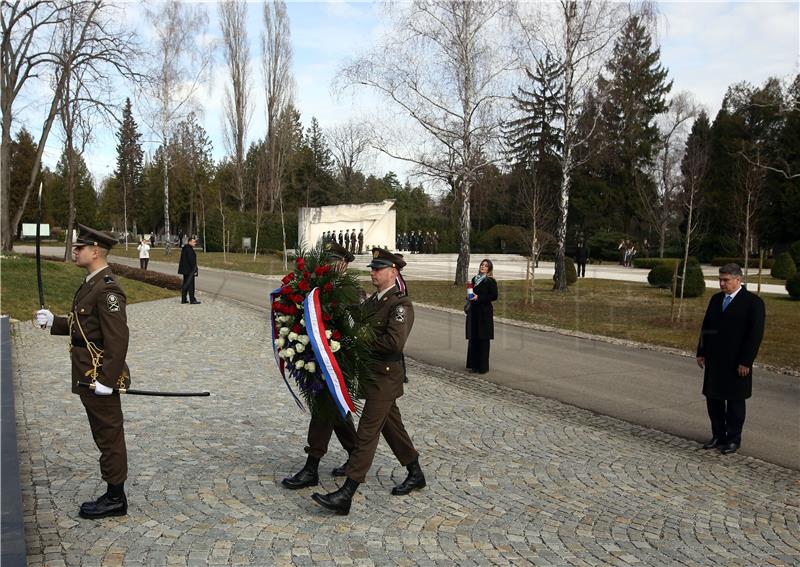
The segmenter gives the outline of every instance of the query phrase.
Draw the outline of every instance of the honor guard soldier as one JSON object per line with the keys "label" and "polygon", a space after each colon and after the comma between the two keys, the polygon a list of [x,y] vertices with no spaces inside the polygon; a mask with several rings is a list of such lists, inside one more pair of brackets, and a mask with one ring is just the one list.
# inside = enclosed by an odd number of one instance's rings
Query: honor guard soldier
{"label": "honor guard soldier", "polygon": [[372,368],[373,381],[361,385],[366,399],[357,429],[357,445],[351,454],[346,467],[346,481],[340,489],[326,495],[315,493],[311,497],[322,506],[341,515],[349,514],[352,498],[360,483],[364,482],[373,461],[381,433],[386,440],[397,459],[408,469],[408,476],[403,482],[392,489],[392,495],[404,495],[426,486],[426,481],[418,461],[419,456],[404,426],[396,401],[403,393],[404,372],[403,349],[414,322],[413,306],[408,296],[399,290],[396,284],[397,276],[406,263],[398,256],[380,248],[374,248],[372,260],[368,266],[371,270],[371,280],[377,291],[368,300],[364,307],[372,312],[376,326],[375,335],[371,347],[375,362]]}
{"label": "honor guard soldier", "polygon": [[102,477],[107,484],[107,492],[94,501],[81,504],[79,516],[89,519],[126,515],[128,504],[123,485],[127,477],[127,456],[119,389],[127,389],[130,384],[130,374],[125,361],[128,348],[129,332],[126,317],[126,297],[108,266],[107,254],[116,241],[112,236],[79,224],[79,235],[73,245],[73,255],[76,264],[85,269],[88,274],[74,296],[71,312],[65,317],[55,316],[47,309],[36,311],[36,320],[42,328],[50,327],[52,335],[69,335],[71,340],[72,392],[78,394],[86,411],[94,440],[101,454],[99,461]]}
{"label": "honor guard soldier", "polygon": [[358,249],[358,255],[362,254],[364,241],[363,228],[362,229],[361,228],[357,237]]}
{"label": "honor guard soldier", "polygon": [[[298,489],[318,485],[319,481],[318,467],[321,459],[327,451],[331,435],[335,433],[341,445],[350,456],[356,445],[356,431],[352,421],[343,419],[337,415],[335,423],[316,417],[312,414],[308,429],[307,440],[308,444],[305,449],[307,460],[303,468],[295,474],[282,480],[282,485],[289,489]],[[343,272],[347,269],[347,265],[354,260],[354,256],[343,247],[334,242],[325,244],[324,249],[328,258],[338,271]],[[345,474],[346,463],[332,470],[332,476],[341,476]],[[326,390],[324,395],[330,395]]]}

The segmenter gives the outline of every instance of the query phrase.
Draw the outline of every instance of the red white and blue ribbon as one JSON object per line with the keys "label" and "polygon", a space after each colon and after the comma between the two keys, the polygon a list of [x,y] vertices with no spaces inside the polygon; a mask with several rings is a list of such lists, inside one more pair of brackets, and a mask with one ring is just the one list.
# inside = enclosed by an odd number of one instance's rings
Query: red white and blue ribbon
{"label": "red white and blue ribbon", "polygon": [[[274,356],[281,375],[289,391],[297,405],[301,410],[306,411],[305,406],[300,398],[294,392],[289,381],[286,376],[285,369],[285,362],[283,358],[279,356],[279,349],[277,346],[276,341],[279,335],[277,331],[279,327],[276,321],[276,312],[271,308],[271,320],[272,342]],[[281,287],[270,293],[270,307],[280,297]]]}
{"label": "red white and blue ribbon", "polygon": [[319,367],[323,374],[327,386],[337,407],[345,419],[350,411],[355,412],[355,407],[348,393],[341,370],[329,346],[324,325],[322,311],[319,301],[320,289],[315,287],[306,297],[304,301],[304,312],[308,336]]}

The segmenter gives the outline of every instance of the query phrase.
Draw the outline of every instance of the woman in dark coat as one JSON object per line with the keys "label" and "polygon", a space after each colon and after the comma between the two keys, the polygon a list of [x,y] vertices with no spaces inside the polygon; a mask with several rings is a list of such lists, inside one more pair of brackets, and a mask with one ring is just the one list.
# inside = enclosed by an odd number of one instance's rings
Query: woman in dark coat
{"label": "woman in dark coat", "polygon": [[466,366],[470,371],[483,374],[489,371],[489,363],[490,341],[494,338],[493,321],[493,309],[492,302],[498,299],[498,291],[497,284],[493,276],[493,263],[488,259],[483,259],[480,265],[478,274],[472,280],[474,297],[468,302],[466,312],[466,337],[468,341],[467,361]]}

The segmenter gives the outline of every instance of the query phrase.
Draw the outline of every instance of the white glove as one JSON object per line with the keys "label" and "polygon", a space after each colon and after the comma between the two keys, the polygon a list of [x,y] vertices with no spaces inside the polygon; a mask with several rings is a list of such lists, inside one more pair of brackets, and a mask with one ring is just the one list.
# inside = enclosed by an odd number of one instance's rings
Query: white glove
{"label": "white glove", "polygon": [[105,396],[109,395],[113,393],[113,389],[106,386],[101,383],[96,381],[95,384],[95,394]]}
{"label": "white glove", "polygon": [[39,309],[35,314],[35,318],[37,323],[43,328],[48,328],[52,327],[54,320],[54,316],[52,312],[46,309]]}

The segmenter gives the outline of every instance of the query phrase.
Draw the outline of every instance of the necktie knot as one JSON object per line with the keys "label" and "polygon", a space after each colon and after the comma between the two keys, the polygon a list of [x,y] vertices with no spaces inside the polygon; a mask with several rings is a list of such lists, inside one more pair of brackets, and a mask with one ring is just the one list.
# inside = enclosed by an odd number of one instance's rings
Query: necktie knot
{"label": "necktie knot", "polygon": [[730,295],[726,295],[723,301],[722,308],[724,312],[732,301],[732,297]]}

